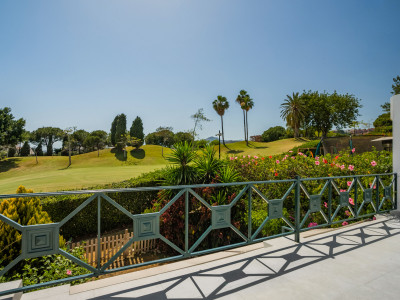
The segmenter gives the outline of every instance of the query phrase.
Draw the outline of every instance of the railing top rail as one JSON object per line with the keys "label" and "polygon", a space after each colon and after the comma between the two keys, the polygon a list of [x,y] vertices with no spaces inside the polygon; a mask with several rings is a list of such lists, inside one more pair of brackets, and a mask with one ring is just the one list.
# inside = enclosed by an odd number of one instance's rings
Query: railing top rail
{"label": "railing top rail", "polygon": [[[88,194],[105,193],[128,192],[152,191],[169,190],[173,190],[189,188],[223,187],[228,186],[252,185],[257,184],[271,184],[275,183],[296,182],[296,179],[286,179],[284,180],[253,181],[245,182],[222,183],[206,184],[185,185],[169,186],[143,187],[131,188],[104,189],[92,190],[61,191],[57,192],[46,192],[32,193],[10,194],[0,194],[0,199],[34,197],[62,196],[63,195],[77,195]],[[354,178],[379,176],[398,175],[395,173],[385,173],[381,174],[350,175],[344,176],[326,177],[304,178],[300,178],[300,181],[327,180],[332,179],[350,178]]]}

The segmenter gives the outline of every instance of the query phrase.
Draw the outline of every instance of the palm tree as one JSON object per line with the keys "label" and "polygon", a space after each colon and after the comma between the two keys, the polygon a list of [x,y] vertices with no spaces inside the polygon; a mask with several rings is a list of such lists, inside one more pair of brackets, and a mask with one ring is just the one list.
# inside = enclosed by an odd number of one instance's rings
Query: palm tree
{"label": "palm tree", "polygon": [[242,104],[243,102],[244,104],[244,100],[247,96],[249,98],[247,91],[243,90],[242,89],[239,93],[239,95],[237,97],[236,102],[240,105],[243,112],[244,122],[244,134],[246,143],[247,143],[247,139],[246,122],[246,112]]}
{"label": "palm tree", "polygon": [[223,117],[223,116],[225,112],[229,107],[229,103],[226,98],[220,95],[218,95],[216,100],[214,100],[212,104],[214,109],[221,118],[222,135],[223,145],[225,146],[224,136]]}
{"label": "palm tree", "polygon": [[248,134],[248,111],[254,107],[254,101],[248,95],[243,98],[241,105],[241,106],[245,113],[245,133],[246,145],[248,146],[249,137]]}
{"label": "palm tree", "polygon": [[294,136],[296,139],[299,135],[299,129],[302,121],[304,120],[306,108],[305,104],[303,100],[299,95],[299,93],[293,93],[292,96],[287,95],[287,97],[281,105],[281,116],[294,131]]}

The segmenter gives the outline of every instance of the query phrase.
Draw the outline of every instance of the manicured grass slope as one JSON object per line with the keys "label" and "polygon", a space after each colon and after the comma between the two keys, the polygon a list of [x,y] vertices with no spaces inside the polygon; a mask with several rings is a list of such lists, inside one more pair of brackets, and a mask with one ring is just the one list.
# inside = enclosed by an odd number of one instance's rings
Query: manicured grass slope
{"label": "manicured grass slope", "polygon": [[[125,180],[153,170],[165,167],[166,161],[161,154],[161,146],[146,145],[138,150],[129,149],[125,159],[122,153],[116,153],[111,149],[101,150],[98,158],[97,151],[79,155],[72,156],[72,165],[67,169],[68,157],[55,156],[51,157],[39,157],[37,165],[35,157],[11,158],[0,162],[0,194],[13,193],[20,184],[37,192],[77,189]],[[268,143],[259,143],[251,142],[248,148],[244,141],[226,145],[228,149],[221,145],[221,157],[243,155],[257,155],[262,156],[279,154],[305,142],[292,139],[287,139]],[[170,150],[164,148],[164,155],[168,155]]]}

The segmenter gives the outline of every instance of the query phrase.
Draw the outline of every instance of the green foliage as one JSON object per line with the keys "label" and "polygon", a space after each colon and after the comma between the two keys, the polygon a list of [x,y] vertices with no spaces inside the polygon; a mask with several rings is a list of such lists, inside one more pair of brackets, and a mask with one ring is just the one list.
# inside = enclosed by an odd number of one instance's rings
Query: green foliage
{"label": "green foliage", "polygon": [[140,117],[138,115],[132,123],[132,125],[130,129],[130,137],[132,138],[136,138],[137,143],[136,141],[135,147],[138,148],[142,145],[143,145],[144,137],[143,127],[143,123]]}
{"label": "green foliage", "polygon": [[14,157],[16,155],[17,151],[15,147],[11,147],[7,149],[9,150],[8,151],[7,156],[10,157]]}
{"label": "green foliage", "polygon": [[[70,277],[87,274],[89,273],[89,271],[61,255],[50,255],[37,258],[28,259],[22,262],[19,272],[7,272],[5,276],[1,277],[0,282],[5,282],[22,279],[23,283],[23,286],[27,286]],[[65,247],[64,249],[74,256],[83,261],[86,261],[84,255],[84,250],[82,246],[68,251]],[[89,279],[81,279],[70,282],[72,285],[82,283]]]}
{"label": "green foliage", "polygon": [[105,145],[107,140],[107,134],[105,131],[101,130],[98,130],[91,132],[86,138],[84,142],[84,146],[88,148],[92,148],[94,150],[95,147],[98,151],[98,157],[99,155],[99,150],[104,148]]}
{"label": "green foliage", "polygon": [[74,146],[74,147],[78,148],[78,154],[82,153],[81,152],[81,149],[84,148],[86,139],[89,135],[89,132],[86,131],[82,129],[81,129],[73,132],[71,136],[72,142]]}
{"label": "green foliage", "polygon": [[44,155],[41,141],[37,146],[36,151],[37,156],[42,156]]}
{"label": "green foliage", "polygon": [[154,132],[149,134],[145,137],[145,141],[147,145],[158,145],[166,147],[171,147],[175,142],[175,136],[172,130],[172,127],[160,127]]}
{"label": "green foliage", "polygon": [[225,145],[224,134],[223,120],[223,116],[225,113],[225,112],[229,107],[229,103],[227,100],[227,98],[220,95],[218,95],[216,100],[214,100],[212,104],[214,109],[221,118],[222,137],[223,144]]}
{"label": "green foliage", "polygon": [[205,122],[209,122],[210,120],[205,116],[203,108],[200,108],[195,114],[191,115],[191,117],[194,121],[194,127],[192,133],[193,139],[194,141],[197,134],[196,131],[197,129],[201,130],[202,128],[202,123]]}
{"label": "green foliage", "polygon": [[[30,225],[52,223],[50,218],[47,212],[43,211],[40,202],[38,198],[12,198],[3,200],[0,204],[0,213],[21,225]],[[1,222],[0,229],[0,258],[5,266],[19,255],[21,246],[21,236],[20,232],[3,222]],[[19,186],[16,193],[32,193],[32,190],[26,190],[24,186]]]}
{"label": "green foliage", "polygon": [[294,152],[292,153],[297,153],[299,148],[316,148],[318,144],[321,141],[318,139],[314,140],[311,140],[299,146],[297,146],[291,149],[290,151]]}
{"label": "green foliage", "polygon": [[122,113],[123,114],[120,114],[117,120],[116,126],[115,137],[115,144],[122,149],[123,148],[125,147],[125,141],[124,137],[125,137],[127,124],[126,115]]}
{"label": "green foliage", "polygon": [[195,182],[196,178],[196,171],[194,167],[190,164],[195,160],[196,154],[191,144],[186,142],[182,143],[174,144],[174,149],[172,149],[172,153],[166,158],[168,162],[174,165],[173,167],[169,167],[166,180],[168,184],[175,185],[180,185],[191,184]]}
{"label": "green foliage", "polygon": [[398,76],[394,78],[393,79],[394,84],[392,86],[392,92],[390,92],[394,95],[400,94],[400,76]]}
{"label": "green foliage", "polygon": [[334,125],[338,129],[350,126],[355,121],[359,115],[359,108],[361,108],[360,100],[353,95],[347,94],[342,95],[337,93],[336,91],[332,94],[308,91],[302,93],[301,97],[305,103],[307,110],[304,118],[302,121],[303,126],[306,128],[306,132],[314,132],[316,131],[321,133],[325,138]]}
{"label": "green foliage", "polygon": [[41,143],[45,145],[47,149],[47,155],[50,156],[53,154],[53,144],[58,141],[62,140],[64,136],[64,132],[60,128],[52,127],[43,127],[41,128],[36,129],[38,130],[32,132],[30,140],[37,143]]}
{"label": "green foliage", "polygon": [[262,141],[265,142],[271,142],[285,137],[286,135],[286,129],[281,126],[274,126],[276,127],[271,127],[262,134]]}
{"label": "green foliage", "polygon": [[197,183],[210,183],[215,177],[221,168],[224,163],[216,157],[216,151],[214,147],[210,145],[206,145],[202,150],[200,155],[196,158],[195,163],[195,169],[200,182]]}
{"label": "green foliage", "polygon": [[20,155],[24,157],[27,156],[29,156],[30,152],[30,147],[28,142],[26,141],[25,141],[21,149]]}
{"label": "green foliage", "polygon": [[11,108],[7,107],[0,109],[0,146],[5,146],[9,145],[13,146],[19,142],[24,132],[25,120],[23,119],[14,120],[14,116],[11,113]]}
{"label": "green foliage", "polygon": [[[97,230],[97,205],[95,200],[74,217],[72,221],[68,222],[61,227],[61,232],[67,240],[85,235],[95,234]],[[43,198],[41,203],[44,211],[46,211],[54,222],[59,222],[67,216],[73,209],[77,207],[90,197],[90,195],[65,195],[63,196],[54,196]],[[139,214],[152,207],[152,202],[156,196],[156,192],[149,192],[119,193],[112,193],[108,194],[112,199],[132,213]],[[133,179],[107,185],[93,187],[89,188],[92,189],[132,188],[136,187],[157,186],[164,180],[165,174],[165,170],[158,170]],[[110,230],[131,224],[132,220],[115,208],[102,201],[102,230]]]}
{"label": "green foliage", "polygon": [[281,105],[281,117],[286,121],[287,125],[291,127],[294,131],[294,136],[295,138],[299,137],[299,132],[300,126],[305,117],[308,108],[307,107],[303,97],[298,95],[300,93],[293,93],[293,96],[287,95],[287,97]]}
{"label": "green foliage", "polygon": [[[189,132],[177,132],[175,135],[175,143],[186,142],[194,144],[193,143],[193,137],[191,133]],[[200,141],[196,141],[195,145],[197,146],[197,143],[201,141],[200,139]]]}
{"label": "green foliage", "polygon": [[111,125],[110,134],[110,140],[112,146],[116,145],[116,128],[119,116],[118,114],[114,119]]}
{"label": "green foliage", "polygon": [[373,122],[373,124],[375,128],[375,132],[382,133],[386,134],[392,132],[392,121],[390,117],[390,103],[387,102],[382,105],[381,106],[384,112],[383,114],[379,115],[377,119]]}

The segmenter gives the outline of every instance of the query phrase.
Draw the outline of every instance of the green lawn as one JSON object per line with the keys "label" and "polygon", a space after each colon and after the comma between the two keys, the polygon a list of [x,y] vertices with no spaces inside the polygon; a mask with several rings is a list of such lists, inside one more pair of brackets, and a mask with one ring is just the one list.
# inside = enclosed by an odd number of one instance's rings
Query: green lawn
{"label": "green lawn", "polygon": [[[94,152],[78,155],[72,157],[72,165],[67,169],[68,157],[57,156],[49,157],[38,157],[39,162],[37,165],[35,157],[11,158],[0,161],[0,194],[14,193],[19,185],[23,185],[27,188],[33,189],[36,192],[55,191],[69,189],[77,189],[82,188],[125,180],[153,170],[165,167],[166,163],[165,159],[161,156],[161,146],[146,145],[137,151],[129,147],[126,159],[122,153],[113,153],[113,150],[107,149],[100,151],[100,157]],[[244,142],[239,142],[231,144],[226,144],[228,148],[221,146],[221,159],[227,156],[244,155],[255,155],[264,156],[278,154],[286,151],[305,142],[292,139],[287,139],[268,143],[259,143],[251,142],[248,148]],[[168,154],[170,150],[164,148],[164,155]]]}

